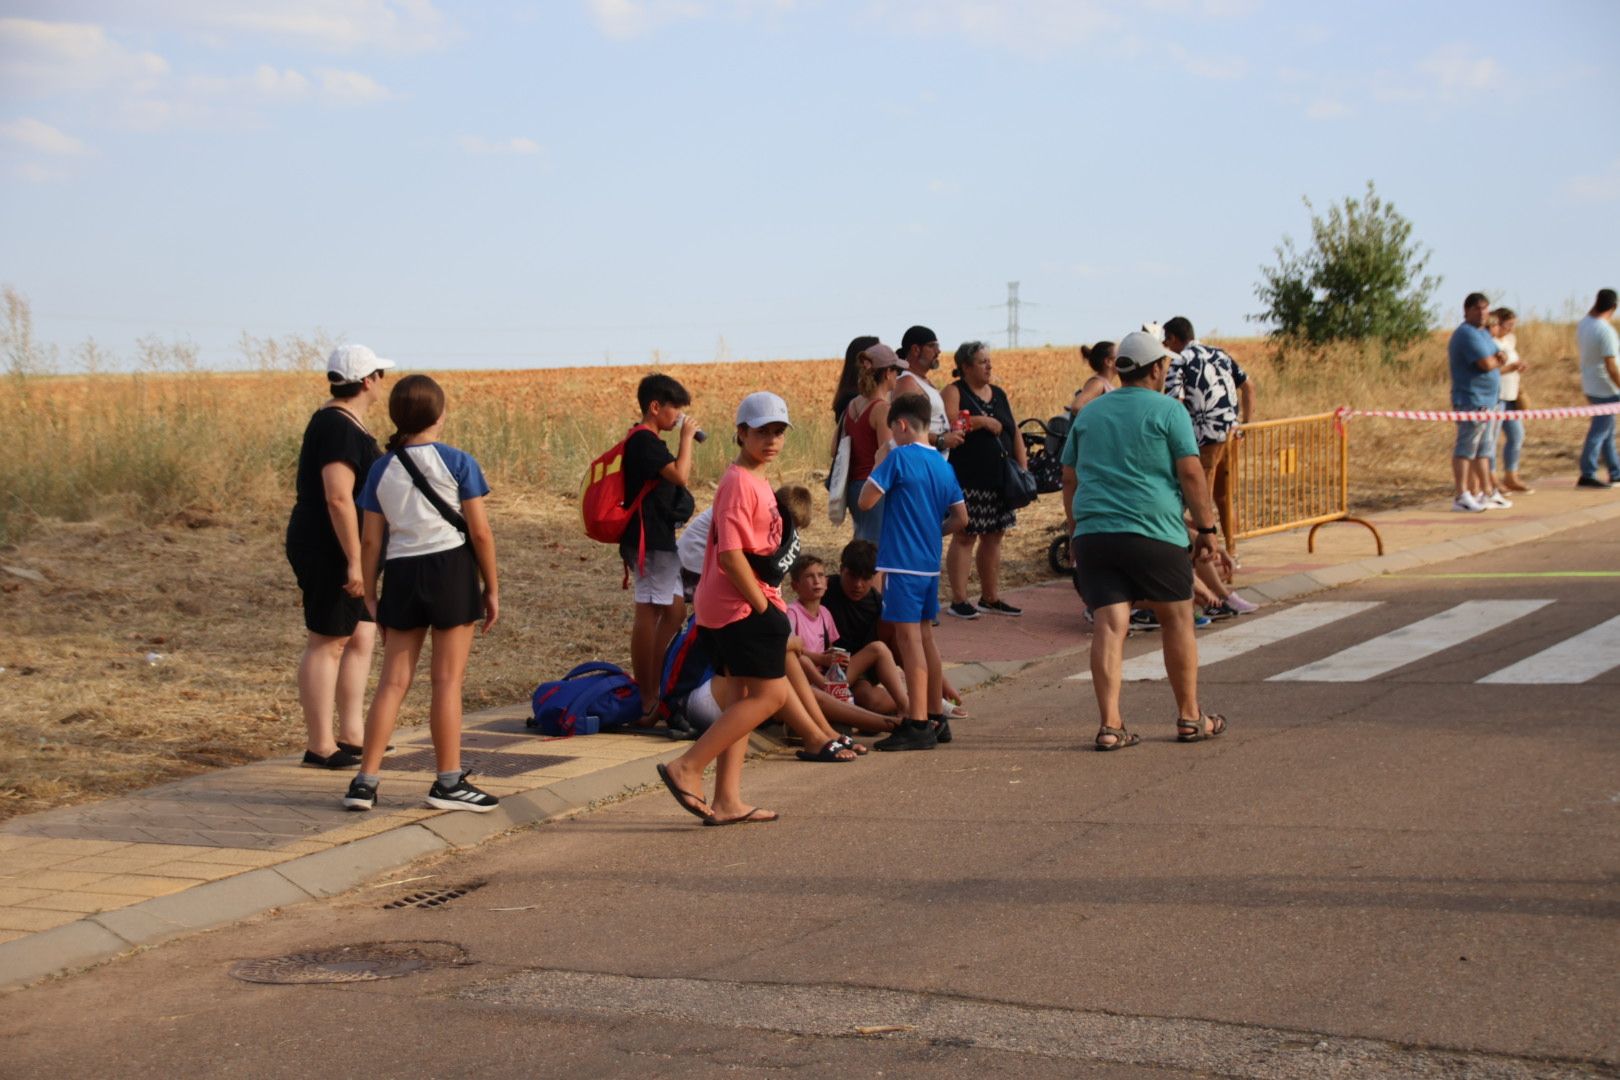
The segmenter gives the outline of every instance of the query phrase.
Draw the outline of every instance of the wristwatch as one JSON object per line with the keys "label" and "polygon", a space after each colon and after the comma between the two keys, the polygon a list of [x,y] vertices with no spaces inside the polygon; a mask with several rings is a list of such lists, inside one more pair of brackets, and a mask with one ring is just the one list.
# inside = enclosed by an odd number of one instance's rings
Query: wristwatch
{"label": "wristwatch", "polygon": [[1217,531],[1217,526],[1213,525],[1206,527],[1200,526],[1196,527],[1196,532],[1201,535],[1214,535]]}

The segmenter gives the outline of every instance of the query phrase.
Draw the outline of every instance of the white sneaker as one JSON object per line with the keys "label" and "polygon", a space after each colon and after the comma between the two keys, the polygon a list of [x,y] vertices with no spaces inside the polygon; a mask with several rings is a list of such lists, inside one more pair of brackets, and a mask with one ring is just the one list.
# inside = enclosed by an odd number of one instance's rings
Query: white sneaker
{"label": "white sneaker", "polygon": [[1471,493],[1465,491],[1454,498],[1452,508],[1453,512],[1464,512],[1475,513],[1482,512],[1487,508]]}
{"label": "white sneaker", "polygon": [[1491,495],[1483,500],[1483,504],[1486,509],[1494,509],[1511,508],[1513,504],[1500,490],[1492,491]]}

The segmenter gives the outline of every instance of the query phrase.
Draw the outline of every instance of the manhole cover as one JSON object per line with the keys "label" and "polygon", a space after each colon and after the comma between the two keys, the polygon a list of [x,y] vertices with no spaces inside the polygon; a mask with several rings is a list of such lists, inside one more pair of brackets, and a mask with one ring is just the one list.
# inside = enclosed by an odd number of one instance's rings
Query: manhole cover
{"label": "manhole cover", "polygon": [[311,984],[371,981],[395,978],[432,967],[468,963],[466,950],[454,943],[435,941],[398,941],[365,943],[321,949],[281,956],[240,961],[230,969],[230,976],[242,981],[266,984]]}
{"label": "manhole cover", "polygon": [[466,895],[483,886],[486,882],[478,881],[455,887],[420,890],[395,899],[383,905],[384,910],[411,908],[437,908]]}

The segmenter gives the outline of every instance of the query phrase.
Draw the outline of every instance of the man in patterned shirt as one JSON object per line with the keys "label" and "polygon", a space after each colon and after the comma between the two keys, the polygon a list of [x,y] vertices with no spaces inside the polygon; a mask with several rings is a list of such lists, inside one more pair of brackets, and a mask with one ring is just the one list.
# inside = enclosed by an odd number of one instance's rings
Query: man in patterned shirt
{"label": "man in patterned shirt", "polygon": [[1198,342],[1190,320],[1180,315],[1162,324],[1166,348],[1181,355],[1171,365],[1164,392],[1181,400],[1191,416],[1200,451],[1201,462],[1208,479],[1228,552],[1232,550],[1232,522],[1225,503],[1230,477],[1227,458],[1228,447],[1238,423],[1252,421],[1255,408],[1255,383],[1225,350]]}

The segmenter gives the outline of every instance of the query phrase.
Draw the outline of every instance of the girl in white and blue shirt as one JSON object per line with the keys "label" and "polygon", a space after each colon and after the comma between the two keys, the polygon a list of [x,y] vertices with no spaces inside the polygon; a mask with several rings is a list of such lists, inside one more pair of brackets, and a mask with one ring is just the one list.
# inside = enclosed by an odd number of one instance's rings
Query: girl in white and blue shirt
{"label": "girl in white and blue shirt", "polygon": [[[460,762],[463,682],[476,624],[481,620],[486,634],[498,619],[498,584],[493,537],[483,503],[490,489],[477,462],[468,454],[437,441],[445,420],[444,390],[427,375],[410,375],[400,380],[391,393],[388,410],[397,430],[388,442],[388,452],[373,465],[357,504],[364,514],[361,539],[364,600],[384,634],[384,657],[379,685],[367,717],[361,766],[343,801],[347,809],[370,810],[375,803],[382,760],[430,628],[432,637],[430,725],[438,773],[426,802],[438,809],[488,812],[499,800],[468,783]],[[379,598],[379,575],[385,583]]]}

